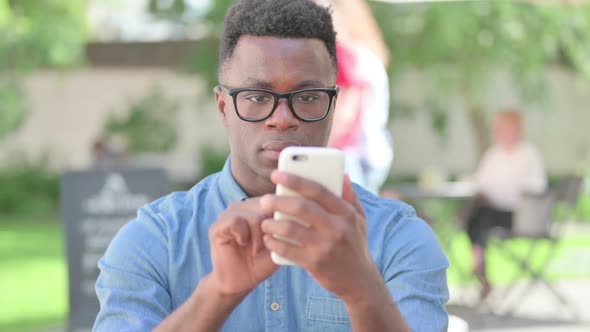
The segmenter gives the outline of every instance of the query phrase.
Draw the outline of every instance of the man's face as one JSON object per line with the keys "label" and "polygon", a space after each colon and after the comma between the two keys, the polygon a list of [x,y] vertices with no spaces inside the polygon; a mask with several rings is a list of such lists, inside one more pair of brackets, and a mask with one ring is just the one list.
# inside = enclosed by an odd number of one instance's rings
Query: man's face
{"label": "man's face", "polygon": [[[242,188],[251,196],[255,196],[274,191],[274,186],[270,181],[271,170],[276,169],[279,152],[287,146],[326,146],[329,137],[333,113],[333,102],[328,116],[319,122],[305,122],[298,119],[292,114],[286,99],[280,99],[277,107],[271,117],[259,122],[247,122],[240,119],[236,114],[232,97],[225,92],[216,90],[216,99],[223,123],[228,131],[232,160],[232,173]],[[223,68],[220,80],[223,85],[233,89],[238,88],[261,88],[283,93],[308,88],[332,88],[335,84],[336,74],[327,49],[322,41],[314,39],[284,39],[273,37],[242,36],[239,41],[231,57]]]}

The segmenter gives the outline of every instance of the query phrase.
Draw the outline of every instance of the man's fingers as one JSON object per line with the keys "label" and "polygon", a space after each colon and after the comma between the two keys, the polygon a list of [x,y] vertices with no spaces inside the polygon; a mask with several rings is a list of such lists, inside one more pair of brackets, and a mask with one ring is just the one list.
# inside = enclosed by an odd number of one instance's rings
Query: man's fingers
{"label": "man's fingers", "polygon": [[272,213],[265,214],[261,212],[260,203],[260,197],[254,197],[241,201],[232,203],[228,208],[228,211],[233,212],[245,218],[248,222],[251,239],[253,245],[251,255],[255,255],[264,248],[262,240],[262,232],[260,229],[260,222],[266,218],[271,218]]}
{"label": "man's fingers", "polygon": [[218,239],[224,242],[230,241],[234,241],[241,246],[245,246],[251,243],[252,245],[252,255],[256,255],[263,247],[262,238],[262,233],[260,223],[266,217],[264,214],[245,211],[226,211],[220,216],[220,220],[213,224],[210,231],[211,240]]}
{"label": "man's fingers", "polygon": [[236,216],[234,220],[230,225],[228,230],[235,240],[240,246],[245,246],[248,244],[250,237],[250,233],[248,223],[248,221],[244,219],[240,216]]}
{"label": "man's fingers", "polygon": [[256,256],[264,247],[262,238],[263,234],[261,229],[262,215],[259,215],[259,217],[255,219],[249,219],[248,221],[251,238],[252,244],[252,253],[251,251],[252,256]]}
{"label": "man's fingers", "polygon": [[363,216],[365,216],[365,214],[361,204],[360,203],[355,193],[349,176],[347,174],[344,176],[343,187],[343,199],[347,202],[352,205],[357,212]]}
{"label": "man's fingers", "polygon": [[271,175],[272,180],[276,185],[280,184],[298,193],[309,200],[316,202],[329,212],[334,214],[341,212],[342,206],[342,202],[341,198],[337,196],[325,187],[317,182],[303,178],[303,177],[276,170]]}
{"label": "man's fingers", "polygon": [[302,199],[301,197],[291,196],[266,195],[261,198],[260,204],[264,211],[272,212],[277,211],[295,218],[301,223],[306,224],[315,228],[319,231],[329,230],[331,228],[330,217],[322,207],[316,203],[310,200]]}
{"label": "man's fingers", "polygon": [[307,251],[303,248],[278,239],[269,234],[265,234],[263,238],[264,243],[267,249],[276,253],[282,257],[287,259],[298,265],[302,262],[304,262],[304,259],[307,255]]}
{"label": "man's fingers", "polygon": [[[353,214],[352,209],[362,216],[365,216],[363,208],[357,198],[348,175],[345,175],[343,181],[343,189],[342,198],[338,197],[320,184],[298,176],[278,171],[273,171],[272,176],[273,182],[283,185],[292,190],[297,192],[306,198],[318,204],[329,213],[345,216]],[[265,196],[261,200],[261,204],[264,208],[267,199]],[[287,205],[286,209],[290,209]],[[290,214],[286,211],[283,212]]]}
{"label": "man's fingers", "polygon": [[284,241],[294,246],[300,247],[304,246],[308,243],[312,243],[316,237],[316,231],[308,227],[302,225],[294,221],[283,219],[267,219],[262,222],[261,228],[264,233],[273,235],[277,239]]}
{"label": "man's fingers", "polygon": [[[249,198],[243,201],[237,201],[232,203],[228,206],[227,211],[237,212],[239,213],[244,212],[248,212],[257,214],[261,214],[259,200],[260,200],[259,196],[254,198]],[[270,215],[269,215],[265,217],[270,217]]]}

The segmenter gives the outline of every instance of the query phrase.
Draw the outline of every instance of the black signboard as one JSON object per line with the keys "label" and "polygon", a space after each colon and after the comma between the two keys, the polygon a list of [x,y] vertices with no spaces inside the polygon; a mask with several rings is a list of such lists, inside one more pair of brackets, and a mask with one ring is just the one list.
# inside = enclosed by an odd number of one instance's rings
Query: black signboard
{"label": "black signboard", "polygon": [[159,169],[126,169],[122,170],[95,170],[66,172],[62,177],[61,186],[61,200],[62,214],[65,225],[69,282],[69,311],[68,330],[73,332],[90,331],[99,310],[99,306],[94,287],[99,271],[96,264],[104,253],[114,235],[126,223],[135,218],[138,209],[151,201],[168,193],[170,188],[165,172]]}

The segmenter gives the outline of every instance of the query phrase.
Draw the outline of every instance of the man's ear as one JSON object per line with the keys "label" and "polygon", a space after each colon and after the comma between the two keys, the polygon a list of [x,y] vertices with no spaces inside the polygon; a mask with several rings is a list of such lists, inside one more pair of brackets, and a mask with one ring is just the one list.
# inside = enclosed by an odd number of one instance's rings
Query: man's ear
{"label": "man's ear", "polygon": [[225,99],[222,95],[223,92],[219,86],[218,86],[214,88],[215,98],[217,107],[222,123],[226,128],[227,126],[227,108],[228,104],[227,104]]}

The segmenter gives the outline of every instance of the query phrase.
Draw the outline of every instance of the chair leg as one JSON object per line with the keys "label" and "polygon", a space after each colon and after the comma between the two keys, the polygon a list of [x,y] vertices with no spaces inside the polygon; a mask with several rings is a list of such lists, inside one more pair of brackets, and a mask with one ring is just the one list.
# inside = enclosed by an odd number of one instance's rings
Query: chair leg
{"label": "chair leg", "polygon": [[[497,306],[495,311],[512,314],[514,310],[509,310],[510,308],[506,309],[507,306],[506,303],[511,303],[507,300],[510,296],[510,294],[514,294],[514,290],[517,285],[517,281],[523,274],[523,273],[527,275],[527,277],[531,275],[531,269],[526,260],[509,249],[507,243],[497,242],[496,243],[495,247],[500,250],[501,254],[513,261],[518,263],[519,268],[516,273],[512,275],[512,277],[508,279],[508,286],[501,291],[501,295],[496,297],[503,299],[504,305],[504,310],[502,310],[502,304],[501,302],[498,308]],[[527,251],[524,257],[530,257],[531,254],[535,249],[537,245],[537,241],[533,241],[528,247]]]}
{"label": "chair leg", "polygon": [[560,303],[563,307],[571,313],[573,318],[577,320],[579,319],[578,311],[573,306],[564,296],[557,291],[554,285],[547,281],[546,272],[550,262],[556,255],[559,243],[557,241],[553,240],[550,248],[548,253],[539,270],[535,271],[532,276],[535,281],[545,286],[545,287]]}
{"label": "chair leg", "polygon": [[[517,261],[522,271],[529,275],[531,278],[520,293],[517,299],[521,299],[532,290],[533,286],[538,283],[543,284],[559,302],[567,310],[571,313],[574,319],[578,319],[578,314],[576,309],[566,300],[564,296],[559,293],[551,283],[547,281],[546,272],[548,266],[557,253],[558,245],[558,241],[552,239],[546,254],[543,259],[539,268],[535,269],[529,264],[528,259],[537,247],[539,240],[533,240],[526,255],[522,256],[518,255],[507,248],[503,248],[503,251],[512,259]],[[516,309],[516,301],[514,301],[505,306],[504,312],[511,314],[513,314]],[[506,295],[514,288],[515,283],[512,282],[505,294]],[[503,298],[507,298],[505,295]]]}

